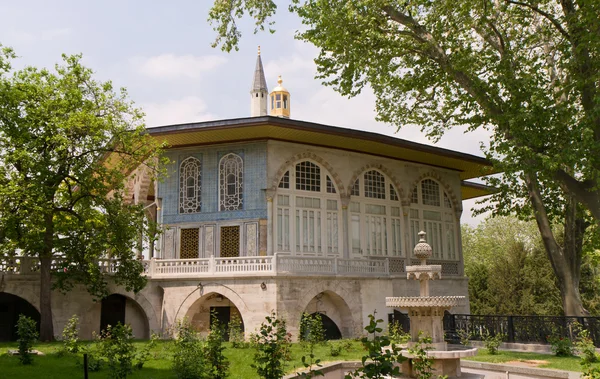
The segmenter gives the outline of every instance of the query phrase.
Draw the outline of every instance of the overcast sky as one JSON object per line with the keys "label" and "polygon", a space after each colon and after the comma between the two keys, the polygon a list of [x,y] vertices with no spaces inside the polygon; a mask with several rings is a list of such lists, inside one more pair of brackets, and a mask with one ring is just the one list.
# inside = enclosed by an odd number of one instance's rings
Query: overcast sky
{"label": "overcast sky", "polygon": [[[253,35],[250,21],[242,22],[243,34],[239,51],[228,54],[209,47],[215,35],[207,21],[210,0],[152,1],[133,0],[127,1],[104,0],[95,2],[63,0],[14,1],[0,0],[0,44],[14,48],[19,58],[15,66],[34,65],[40,67],[51,67],[60,60],[61,54],[83,54],[85,64],[96,72],[98,79],[113,81],[117,87],[126,87],[131,97],[146,113],[146,124],[150,126],[250,116],[249,92],[256,58],[257,46],[261,45],[261,53],[269,88],[276,86],[277,75],[282,75],[284,86],[290,91],[292,98],[291,118],[369,131],[432,145],[417,127],[406,127],[397,132],[393,126],[375,121],[374,96],[369,90],[352,99],[344,98],[314,79],[316,67],[313,61],[317,54],[316,47],[293,39],[295,32],[301,25],[296,17],[288,13],[286,3],[280,2],[275,34],[263,33]],[[449,132],[435,145],[480,156],[480,142],[487,142],[487,134],[483,131],[466,134],[457,129]],[[470,216],[474,201],[465,201],[462,221],[474,225],[483,218]]]}

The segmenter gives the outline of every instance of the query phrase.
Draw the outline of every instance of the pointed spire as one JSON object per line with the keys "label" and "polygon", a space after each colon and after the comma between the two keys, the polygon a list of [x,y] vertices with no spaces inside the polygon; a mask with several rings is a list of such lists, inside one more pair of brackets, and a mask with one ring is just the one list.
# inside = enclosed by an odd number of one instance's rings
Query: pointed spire
{"label": "pointed spire", "polygon": [[251,92],[258,92],[263,91],[268,92],[268,88],[266,82],[263,66],[260,53],[260,46],[258,46],[258,52],[255,69],[254,74],[253,83],[252,87]]}

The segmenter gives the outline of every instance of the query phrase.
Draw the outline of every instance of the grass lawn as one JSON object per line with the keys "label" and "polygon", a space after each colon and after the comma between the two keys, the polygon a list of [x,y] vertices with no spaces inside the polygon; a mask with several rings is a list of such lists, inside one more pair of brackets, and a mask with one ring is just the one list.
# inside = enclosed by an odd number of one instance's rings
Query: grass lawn
{"label": "grass lawn", "polygon": [[[581,372],[582,368],[580,364],[580,358],[575,356],[569,357],[557,357],[553,355],[536,353],[525,352],[499,351],[498,354],[494,355],[489,354],[485,348],[479,348],[477,355],[473,357],[469,357],[464,359],[475,361],[494,363],[504,363],[514,361],[526,362],[529,361],[544,361],[548,363],[542,363],[534,367],[556,369]],[[592,365],[600,368],[600,363],[596,363]]]}
{"label": "grass lawn", "polygon": [[[34,364],[30,366],[24,366],[20,365],[18,358],[7,354],[8,349],[17,349],[17,343],[0,343],[0,377],[15,379],[48,379],[83,378],[82,356],[58,356],[56,353],[61,343],[39,343],[34,345],[35,349],[42,351],[46,355],[34,357]],[[489,355],[485,349],[479,349],[477,356],[468,358],[469,360],[496,363],[503,363],[513,361],[546,361],[536,367],[576,371],[581,371],[578,357],[557,357],[547,354],[501,351],[496,355]],[[138,379],[175,379],[175,375],[171,370],[171,363],[172,351],[170,347],[171,343],[167,341],[159,341],[157,345],[152,351],[152,357],[144,366],[143,370],[135,370],[129,378]],[[233,349],[227,343],[225,353],[230,362],[230,379],[259,379],[251,366],[255,349]],[[314,354],[323,362],[346,360],[360,360],[365,352],[360,342],[351,341],[350,349],[342,350],[339,356],[332,357],[330,353],[330,345],[318,345]],[[287,363],[287,370],[291,372],[302,367],[301,360],[302,355],[308,355],[299,344],[292,344],[292,360]],[[93,379],[108,378],[108,370],[105,366],[100,372],[89,372],[89,378]],[[147,342],[140,341],[135,343],[138,348],[142,346]],[[330,344],[340,344],[335,341]],[[598,362],[595,366],[600,367]]]}
{"label": "grass lawn", "polygon": [[[0,377],[15,379],[48,379],[83,378],[82,356],[58,356],[56,353],[61,343],[36,343],[33,348],[45,353],[45,356],[35,356],[33,366],[22,366],[17,357],[7,355],[8,349],[17,349],[17,343],[0,343]],[[170,342],[160,341],[152,351],[152,356],[142,370],[136,370],[127,378],[140,379],[176,379],[175,375],[171,370],[171,355]],[[250,348],[246,349],[233,349],[227,343],[225,353],[230,362],[230,378],[241,379],[259,379],[252,365],[255,350]],[[356,341],[352,341],[351,347],[347,350],[341,352],[339,356],[331,357],[329,345],[319,345],[316,349],[315,354],[322,362],[346,360],[360,360],[364,353],[362,345]],[[301,356],[309,354],[303,352],[301,344],[292,344],[292,360],[287,363],[287,368],[289,372],[302,367]],[[89,372],[89,379],[108,378],[108,370],[105,366],[99,372]],[[142,346],[145,342],[136,342],[137,347]]]}

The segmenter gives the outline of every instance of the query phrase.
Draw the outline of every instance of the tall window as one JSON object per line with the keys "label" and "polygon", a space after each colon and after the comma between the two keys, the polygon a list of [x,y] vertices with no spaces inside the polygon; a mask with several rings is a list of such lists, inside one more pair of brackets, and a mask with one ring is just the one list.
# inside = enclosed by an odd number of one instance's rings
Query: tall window
{"label": "tall window", "polygon": [[350,241],[352,255],[357,257],[365,255],[384,256],[403,256],[402,235],[402,226],[401,205],[396,191],[392,183],[380,172],[376,170],[371,170],[363,173],[353,184],[351,188],[351,202],[349,206],[349,223]]}
{"label": "tall window", "polygon": [[221,158],[219,166],[219,185],[220,187],[219,196],[220,211],[226,211],[239,210],[243,208],[243,161],[241,157],[235,154],[231,153]]}
{"label": "tall window", "polygon": [[196,213],[201,211],[201,164],[199,160],[193,157],[189,157],[181,163],[179,173],[179,213]]}
{"label": "tall window", "polygon": [[456,245],[457,241],[457,225],[452,204],[449,197],[440,187],[439,183],[431,179],[424,179],[413,190],[411,198],[410,221],[410,227],[411,243],[413,247],[418,241],[418,233],[422,230],[427,233],[427,242],[431,245],[433,252],[433,258],[438,259],[455,260],[457,257],[456,253],[457,249]]}
{"label": "tall window", "polygon": [[276,252],[289,252],[297,255],[318,256],[334,256],[339,254],[341,245],[339,229],[340,219],[340,202],[338,192],[332,179],[320,166],[310,161],[301,161],[289,169],[282,177],[278,186],[275,209],[276,215],[275,233],[276,239]]}

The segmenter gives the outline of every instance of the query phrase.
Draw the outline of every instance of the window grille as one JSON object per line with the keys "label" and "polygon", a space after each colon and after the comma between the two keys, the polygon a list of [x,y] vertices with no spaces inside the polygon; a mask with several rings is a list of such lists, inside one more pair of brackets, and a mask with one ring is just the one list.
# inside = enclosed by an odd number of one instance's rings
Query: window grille
{"label": "window grille", "polygon": [[359,185],[360,187],[359,179],[357,179],[354,183],[351,190],[351,195],[354,196],[359,196]]}
{"label": "window grille", "polygon": [[326,180],[327,193],[336,193],[336,190],[334,185],[330,177],[328,176],[327,175]]}
{"label": "window grille", "polygon": [[390,191],[390,199],[393,201],[398,201],[399,199],[397,194],[392,184],[389,185]]}
{"label": "window grille", "polygon": [[422,199],[423,205],[440,206],[441,201],[440,198],[440,191],[438,183],[430,179],[426,179],[421,182]]}
{"label": "window grille", "polygon": [[302,190],[309,191],[320,192],[321,184],[320,167],[313,163],[308,161],[297,163],[296,168],[296,190]]}
{"label": "window grille", "polygon": [[415,186],[412,192],[411,197],[411,203],[416,204],[418,204],[418,193],[417,186]]}
{"label": "window grille", "polygon": [[283,176],[281,179],[278,187],[281,188],[285,189],[289,189],[290,187],[290,174],[288,170]]}
{"label": "window grille", "polygon": [[220,211],[229,211],[242,209],[243,205],[243,161],[241,157],[235,154],[231,153],[226,155],[221,159],[219,167],[220,187]]}
{"label": "window grille", "polygon": [[377,171],[373,170],[365,173],[364,176],[364,196],[366,197],[380,199],[385,199],[385,179],[383,175]]}
{"label": "window grille", "polygon": [[180,259],[193,259],[198,258],[199,254],[199,228],[191,228],[189,229],[180,229]]}
{"label": "window grille", "polygon": [[179,188],[179,213],[196,213],[201,211],[201,164],[199,160],[193,157],[190,157],[181,162],[179,175],[180,179]]}

